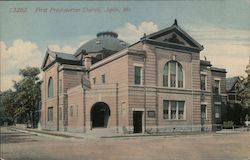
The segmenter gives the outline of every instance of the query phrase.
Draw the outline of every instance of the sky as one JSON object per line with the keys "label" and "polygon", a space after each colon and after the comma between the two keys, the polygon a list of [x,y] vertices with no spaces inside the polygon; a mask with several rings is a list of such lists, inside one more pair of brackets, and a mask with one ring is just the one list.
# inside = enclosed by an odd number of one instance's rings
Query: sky
{"label": "sky", "polygon": [[103,31],[114,31],[118,33],[119,38],[131,44],[137,41],[142,37],[144,33],[149,34],[173,25],[174,19],[178,19],[178,25],[183,29],[205,48],[200,55],[201,59],[207,58],[216,67],[221,67],[227,69],[227,77],[238,76],[245,76],[245,70],[246,66],[249,62],[250,48],[250,0],[210,0],[206,1],[190,0],[171,0],[169,1],[84,1],[25,1],[21,2],[15,1],[0,1],[0,34],[1,86],[2,91],[11,88],[13,84],[12,80],[18,80],[21,78],[18,74],[19,69],[28,66],[40,67],[46,52],[47,48],[56,51],[70,53],[72,54],[80,45],[96,37],[97,33]]}

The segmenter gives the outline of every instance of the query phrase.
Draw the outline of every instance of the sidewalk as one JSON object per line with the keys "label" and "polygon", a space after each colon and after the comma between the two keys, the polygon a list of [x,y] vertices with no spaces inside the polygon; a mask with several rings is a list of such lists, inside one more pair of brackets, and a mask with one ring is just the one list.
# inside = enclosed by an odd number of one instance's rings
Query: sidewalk
{"label": "sidewalk", "polygon": [[224,133],[236,133],[249,132],[250,134],[250,131],[247,131],[247,130],[246,126],[245,128],[241,128],[229,129],[223,129],[219,131],[217,131],[215,132],[219,134]]}
{"label": "sidewalk", "polygon": [[12,126],[13,127],[7,127],[10,129],[25,133],[30,133],[43,136],[51,136],[55,137],[68,138],[73,138],[82,139],[84,138],[84,134],[72,133],[65,132],[53,131],[40,130],[36,129],[31,129],[25,128],[27,129],[21,128],[20,128]]}
{"label": "sidewalk", "polygon": [[211,135],[226,134],[230,134],[247,133],[246,128],[238,129],[222,129],[224,130],[213,132],[215,131],[205,132],[178,132],[158,133],[150,133],[152,134],[147,133],[131,134],[111,133],[112,134],[103,133],[100,131],[97,132],[81,133],[62,132],[58,131],[50,131],[44,130],[30,129],[26,128],[26,129],[15,127],[8,127],[11,129],[22,132],[35,134],[38,135],[45,136],[49,136],[65,138],[87,139],[109,138],[133,138],[153,137],[162,136],[167,137],[194,136]]}

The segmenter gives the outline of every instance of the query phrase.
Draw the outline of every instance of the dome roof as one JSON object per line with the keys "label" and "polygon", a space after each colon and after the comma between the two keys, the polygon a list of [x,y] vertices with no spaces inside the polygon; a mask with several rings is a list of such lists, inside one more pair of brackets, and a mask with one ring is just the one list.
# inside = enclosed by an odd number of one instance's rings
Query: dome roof
{"label": "dome roof", "polygon": [[113,53],[117,52],[127,47],[128,47],[129,44],[125,42],[124,41],[117,38],[118,36],[118,34],[114,32],[108,31],[106,32],[101,32],[97,34],[97,38],[91,40],[87,42],[78,48],[75,54],[76,56],[79,55],[84,49],[88,54],[95,53],[102,53],[103,50],[112,52]]}

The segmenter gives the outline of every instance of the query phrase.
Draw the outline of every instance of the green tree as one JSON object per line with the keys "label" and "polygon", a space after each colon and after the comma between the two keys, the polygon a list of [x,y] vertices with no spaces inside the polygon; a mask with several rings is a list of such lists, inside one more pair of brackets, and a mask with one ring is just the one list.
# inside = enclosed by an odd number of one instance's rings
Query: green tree
{"label": "green tree", "polygon": [[13,81],[14,83],[14,87],[13,85],[14,90],[9,89],[1,94],[2,103],[4,111],[4,113],[1,112],[1,115],[5,115],[8,117],[10,117],[12,122],[17,121],[22,123],[30,121],[30,122],[34,127],[36,116],[36,105],[38,105],[40,100],[41,94],[39,77],[38,76],[40,72],[39,68],[33,67],[28,67],[24,69],[20,69],[19,73],[22,77],[23,78],[19,81]]}
{"label": "green tree", "polygon": [[16,106],[13,99],[15,96],[15,92],[13,92],[13,91],[9,89],[9,90],[6,91],[2,93],[2,102],[3,108],[2,106],[4,113],[3,111],[2,116],[10,118],[11,122],[15,122],[14,121],[17,115],[16,114]]}
{"label": "green tree", "polygon": [[243,82],[244,89],[240,92],[241,102],[242,106],[245,108],[250,109],[250,80],[249,78],[245,78],[244,80],[243,78],[242,84]]}
{"label": "green tree", "polygon": [[242,82],[243,86],[244,89],[239,93],[239,96],[241,100],[241,104],[240,104],[242,107],[241,121],[243,121],[244,123],[246,115],[250,115],[250,77],[246,77],[248,78],[243,78]]}
{"label": "green tree", "polygon": [[28,120],[31,124],[33,128],[35,124],[36,114],[35,115],[37,102],[40,98],[40,94],[41,95],[39,78],[38,76],[40,72],[39,68],[32,67],[28,67],[24,69],[20,69],[19,74],[23,77],[20,81],[16,82],[14,82],[15,95],[14,102],[17,106],[15,109],[15,113],[18,118],[19,123],[20,122],[26,122],[27,124]]}

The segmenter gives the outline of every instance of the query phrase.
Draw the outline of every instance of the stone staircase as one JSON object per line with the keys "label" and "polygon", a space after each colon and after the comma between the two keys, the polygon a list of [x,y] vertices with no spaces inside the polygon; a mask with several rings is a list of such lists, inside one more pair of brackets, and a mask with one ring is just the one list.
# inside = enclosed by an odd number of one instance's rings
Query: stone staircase
{"label": "stone staircase", "polygon": [[85,134],[84,132],[84,137],[89,138],[96,138],[105,137],[114,136],[121,135],[121,133],[116,133],[116,131],[108,129],[109,128],[93,128],[92,130],[88,130]]}

